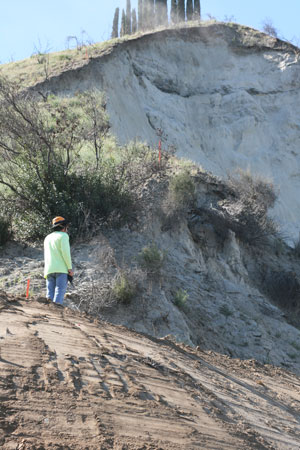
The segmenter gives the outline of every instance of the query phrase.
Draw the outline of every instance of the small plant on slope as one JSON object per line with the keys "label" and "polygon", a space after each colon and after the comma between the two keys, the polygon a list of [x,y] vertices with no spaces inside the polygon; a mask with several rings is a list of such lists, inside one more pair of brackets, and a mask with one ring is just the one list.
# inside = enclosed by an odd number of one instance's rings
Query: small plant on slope
{"label": "small plant on slope", "polygon": [[195,184],[193,180],[188,171],[184,171],[175,175],[170,179],[169,186],[169,200],[171,204],[173,204],[176,209],[181,209],[187,206],[189,206],[194,202],[195,198]]}
{"label": "small plant on slope", "polygon": [[148,274],[157,275],[159,274],[161,269],[163,266],[165,260],[166,254],[163,250],[162,252],[154,242],[152,244],[143,248],[139,255],[139,259],[141,263],[141,266]]}
{"label": "small plant on slope", "polygon": [[186,290],[180,289],[179,290],[175,292],[174,299],[174,304],[179,308],[183,308],[186,304],[189,297],[189,296]]}
{"label": "small plant on slope", "polygon": [[119,302],[125,304],[129,304],[134,297],[137,289],[135,283],[130,279],[126,273],[121,271],[117,275],[114,281],[112,288],[112,293],[114,298]]}

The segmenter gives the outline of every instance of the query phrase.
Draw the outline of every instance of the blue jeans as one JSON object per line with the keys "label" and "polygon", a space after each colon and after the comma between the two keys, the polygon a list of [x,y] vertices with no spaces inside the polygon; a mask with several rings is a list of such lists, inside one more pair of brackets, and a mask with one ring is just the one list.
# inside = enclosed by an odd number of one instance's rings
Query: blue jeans
{"label": "blue jeans", "polygon": [[67,275],[66,273],[54,273],[47,275],[46,283],[47,291],[47,298],[51,299],[54,303],[63,304],[63,301],[64,297],[67,287],[68,280]]}

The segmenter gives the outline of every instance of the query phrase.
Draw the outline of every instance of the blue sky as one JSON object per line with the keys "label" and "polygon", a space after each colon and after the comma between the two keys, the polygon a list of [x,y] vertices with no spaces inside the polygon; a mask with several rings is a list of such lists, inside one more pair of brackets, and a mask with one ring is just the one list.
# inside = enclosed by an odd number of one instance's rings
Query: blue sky
{"label": "blue sky", "polygon": [[[92,42],[100,42],[110,37],[114,12],[116,7],[125,8],[127,0],[2,0],[1,9],[0,44],[0,62],[4,63],[29,57],[36,51],[57,51],[65,49],[68,36],[75,36],[79,39]],[[231,17],[239,23],[261,29],[266,18],[270,19],[282,38],[297,40],[299,46],[300,36],[299,20],[300,14],[300,0],[288,0],[282,1],[270,0],[201,0],[202,19],[208,19],[208,13],[220,20]],[[132,7],[137,7],[138,0],[131,0]]]}

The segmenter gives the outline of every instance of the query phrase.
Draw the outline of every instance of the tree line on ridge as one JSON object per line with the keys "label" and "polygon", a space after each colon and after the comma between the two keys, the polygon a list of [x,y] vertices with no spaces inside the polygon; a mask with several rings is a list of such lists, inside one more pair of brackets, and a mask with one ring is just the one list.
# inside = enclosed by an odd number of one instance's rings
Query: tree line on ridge
{"label": "tree line on ridge", "polygon": [[171,0],[170,16],[168,13],[168,5],[167,0],[138,0],[138,13],[135,8],[131,9],[131,0],[127,0],[126,11],[123,9],[122,11],[120,27],[119,28],[120,8],[116,8],[113,21],[113,24],[111,37],[116,38],[136,33],[138,31],[144,31],[156,28],[155,27],[167,25],[170,23],[174,24],[182,22],[201,19],[201,11],[200,0]]}

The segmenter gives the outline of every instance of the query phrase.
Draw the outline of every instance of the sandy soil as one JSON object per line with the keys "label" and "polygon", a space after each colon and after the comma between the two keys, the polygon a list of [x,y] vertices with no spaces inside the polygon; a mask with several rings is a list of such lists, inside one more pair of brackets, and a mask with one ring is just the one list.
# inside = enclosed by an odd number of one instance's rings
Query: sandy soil
{"label": "sandy soil", "polygon": [[9,296],[0,291],[0,447],[6,449],[186,449],[300,449],[300,377],[273,366],[263,366],[254,361],[234,360],[222,355],[177,345],[165,339],[160,340],[100,321],[95,321],[90,317],[46,302],[41,298],[28,301],[24,298]]}

